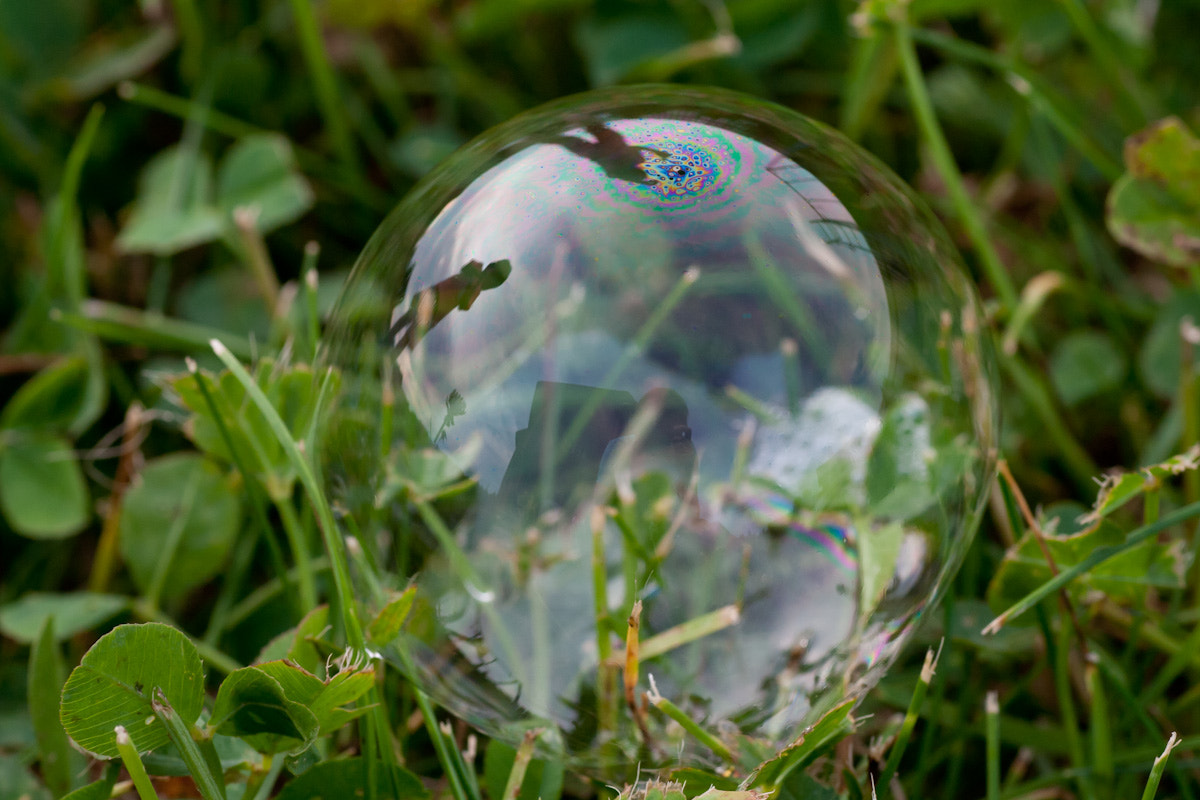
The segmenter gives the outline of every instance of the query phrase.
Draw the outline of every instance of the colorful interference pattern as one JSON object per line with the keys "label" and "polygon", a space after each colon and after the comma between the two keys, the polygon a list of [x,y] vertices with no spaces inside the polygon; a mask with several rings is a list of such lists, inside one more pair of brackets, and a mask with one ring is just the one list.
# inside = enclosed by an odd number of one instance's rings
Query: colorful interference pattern
{"label": "colorful interference pattern", "polygon": [[859,567],[857,549],[851,544],[847,522],[834,514],[810,527],[796,520],[791,501],[781,495],[761,493],[738,496],[738,500],[751,512],[751,516],[765,526],[786,528],[800,540],[807,543],[847,575],[856,575]]}
{"label": "colorful interference pattern", "polygon": [[752,188],[766,177],[765,167],[778,153],[747,137],[702,122],[662,119],[627,119],[610,121],[607,126],[640,154],[638,169],[640,181],[607,180],[598,197],[593,198],[597,211],[607,211],[614,200],[625,209],[681,217],[680,222],[700,215],[708,222],[723,221],[753,198]]}
{"label": "colorful interference pattern", "polygon": [[675,145],[662,144],[662,154],[646,150],[647,159],[638,165],[647,175],[652,187],[666,199],[676,198],[681,200],[700,195],[713,184],[717,174],[716,165],[711,154],[692,143],[683,143]]}

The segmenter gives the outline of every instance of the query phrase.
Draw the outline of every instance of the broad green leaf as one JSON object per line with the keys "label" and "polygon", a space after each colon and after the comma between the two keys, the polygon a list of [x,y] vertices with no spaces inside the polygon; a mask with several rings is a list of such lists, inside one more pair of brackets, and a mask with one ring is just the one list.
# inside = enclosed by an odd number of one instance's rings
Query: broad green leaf
{"label": "broad green leaf", "polygon": [[6,444],[0,444],[0,507],[9,525],[17,532],[30,538],[45,539],[63,538],[76,534],[86,526],[90,518],[90,500],[83,474],[73,451],[66,441],[53,435],[37,433],[13,435]]}
{"label": "broad green leaf", "polygon": [[1146,491],[1158,488],[1166,481],[1185,472],[1200,468],[1200,443],[1187,451],[1158,464],[1146,467],[1140,470],[1107,475],[1101,485],[1093,511],[1082,520],[1089,524],[1109,515],[1134,498]]}
{"label": "broad green leaf", "polygon": [[59,700],[65,677],[65,669],[54,632],[53,617],[46,619],[39,637],[31,649],[28,676],[28,704],[38,744],[40,770],[46,784],[59,797],[72,789],[75,775],[79,774],[85,766],[78,753],[69,747],[68,740],[58,714]]}
{"label": "broad green leaf", "polygon": [[33,592],[24,595],[17,600],[0,607],[0,632],[23,644],[30,644],[36,640],[45,621],[51,617],[55,619],[54,632],[60,642],[78,633],[94,628],[127,608],[129,602],[128,598],[116,595],[82,592],[58,594]]}
{"label": "broad green leaf", "polygon": [[796,496],[798,507],[818,512],[852,509],[859,504],[862,488],[860,481],[856,479],[854,465],[850,459],[841,455],[837,455],[804,474],[797,488]]}
{"label": "broad green leaf", "polygon": [[288,658],[316,675],[322,675],[326,662],[326,655],[316,643],[319,638],[327,633],[329,626],[329,607],[323,604],[307,614],[296,628],[295,637],[288,651]]}
{"label": "broad green leaf", "polygon": [[1126,165],[1133,176],[1140,179],[1149,179],[1159,182],[1181,201],[1200,212],[1200,140],[1177,117],[1168,117],[1131,136],[1126,142]]}
{"label": "broad green leaf", "polygon": [[1200,259],[1200,212],[1184,203],[1159,184],[1148,180],[1140,180],[1127,173],[1117,180],[1109,194],[1107,208],[1107,222],[1109,230],[1117,241],[1156,261],[1175,266],[1185,266]]}
{"label": "broad green leaf", "polygon": [[279,634],[264,646],[254,661],[255,666],[287,658],[312,675],[324,674],[325,656],[315,645],[311,639],[319,636],[328,629],[329,608],[326,604],[315,608],[304,617],[298,625]]}
{"label": "broad green leaf", "polygon": [[1125,145],[1126,173],[1114,185],[1108,197],[1107,220],[1109,229],[1117,240],[1148,257],[1171,265],[1186,266],[1200,260],[1200,141],[1178,118],[1168,117],[1128,138]]}
{"label": "broad green leaf", "polygon": [[367,693],[375,684],[376,677],[373,669],[353,670],[348,669],[340,672],[328,680],[319,696],[314,700],[310,707],[320,723],[322,736],[336,730],[366,712],[367,708],[347,709],[343,707],[357,700]]}
{"label": "broad green leaf", "polygon": [[744,3],[737,6],[730,4],[732,26],[742,44],[740,50],[730,60],[740,68],[760,73],[792,58],[805,49],[821,31],[821,25],[828,18],[826,9],[817,4],[777,4],[774,9],[769,9],[760,4]]}
{"label": "broad green leaf", "polygon": [[395,453],[394,459],[387,465],[384,483],[379,493],[380,503],[388,502],[403,490],[417,497],[432,499],[456,494],[471,486],[472,481],[463,474],[464,465],[472,464],[482,448],[482,439],[475,437],[468,440],[458,452],[452,455],[434,448],[404,448]]}
{"label": "broad green leaf", "polygon": [[375,681],[374,670],[343,670],[327,681],[323,681],[291,662],[279,660],[257,665],[260,670],[278,682],[287,698],[308,708],[315,716],[320,727],[320,735],[327,735],[365,712],[366,708],[346,709],[342,707],[357,700],[371,689]]}
{"label": "broad green leaf", "polygon": [[126,253],[149,253],[161,256],[169,256],[195,246],[210,242],[218,238],[224,229],[224,219],[216,208],[205,206],[200,206],[172,212],[162,208],[141,211],[132,216],[118,239],[118,244]]}
{"label": "broad green leaf", "polygon": [[125,497],[120,522],[120,543],[122,555],[137,585],[144,591],[154,583],[160,570],[166,570],[160,588],[163,597],[178,597],[215,576],[225,563],[241,523],[239,494],[214,463],[196,453],[176,453],[149,462]]}
{"label": "broad green leaf", "polygon": [[[233,458],[206,401],[197,386],[197,378],[203,380],[244,466],[255,473],[273,499],[290,498],[296,477],[291,462],[261,413],[248,399],[244,388],[232,373],[224,370],[216,379],[208,373],[181,375],[172,382],[183,403],[194,414],[186,429],[198,448],[232,464]],[[262,360],[258,369],[258,382],[295,439],[302,440],[308,435],[315,405],[317,387],[311,368],[301,365],[278,369],[269,361]]]}
{"label": "broad green leaf", "polygon": [[[1184,318],[1190,318],[1194,324],[1200,325],[1200,294],[1193,290],[1176,290],[1156,311],[1152,325],[1143,342],[1138,354],[1137,366],[1140,377],[1147,387],[1160,397],[1171,398],[1177,394],[1181,367],[1181,340],[1180,327]],[[1200,360],[1200,352],[1195,352],[1196,357]]]}
{"label": "broad green leaf", "polygon": [[802,769],[854,729],[854,721],[851,714],[856,702],[848,701],[829,710],[814,724],[803,732],[790,744],[773,757],[759,765],[743,785],[755,787],[768,787],[776,785],[789,773],[796,769]]}
{"label": "broad green leaf", "polygon": [[1041,0],[1007,0],[1002,3],[990,3],[985,6],[985,18],[990,26],[1000,31],[1005,41],[1012,41],[1029,53],[1044,59],[1068,46],[1072,40],[1072,21],[1065,11],[1062,4],[1041,2]]}
{"label": "broad green leaf", "polygon": [[311,673],[299,666],[287,660],[274,660],[255,665],[261,671],[277,681],[288,700],[310,707],[325,689],[325,683]]}
{"label": "broad green leaf", "polygon": [[226,221],[219,209],[212,204],[212,164],[203,154],[194,155],[178,145],[161,150],[147,165],[140,176],[138,196],[127,222],[117,240],[120,248],[129,253],[145,252],[161,255],[170,255],[196,245],[212,241],[220,236],[226,228]]}
{"label": "broad green leaf", "polygon": [[[71,431],[77,433],[89,426],[102,411],[104,397],[93,397],[92,370],[86,358],[70,357],[41,370],[15,392],[0,414],[0,428],[28,428],[60,432]],[[101,380],[99,392],[106,395],[107,384]]]}
{"label": "broad green leaf", "polygon": [[177,629],[158,623],[120,625],[95,643],[69,677],[63,690],[60,714],[66,732],[82,748],[102,758],[117,757],[113,728],[123,724],[141,753],[166,745],[169,739],[166,729],[155,718],[151,700],[154,688],[161,689],[183,722],[190,727],[199,716],[204,700],[201,659],[192,643]]}
{"label": "broad green leaf", "polygon": [[[356,758],[326,761],[314,766],[287,784],[279,794],[276,800],[331,800],[335,798],[350,798],[366,796],[367,766],[363,758]],[[399,767],[393,768],[390,775],[384,767],[376,767],[376,796],[392,800],[422,800],[430,794],[415,775]]]}
{"label": "broad green leaf", "polygon": [[98,37],[74,57],[64,74],[55,84],[55,89],[63,98],[76,101],[92,97],[111,88],[121,81],[130,79],[147,70],[169,53],[176,44],[176,33],[173,25],[161,24],[151,28],[139,27],[127,30],[116,29],[109,35]]}
{"label": "broad green leaf", "polygon": [[209,725],[221,734],[241,738],[257,750],[266,754],[299,752],[310,746],[317,736],[319,726],[316,716],[303,705],[288,698],[279,682],[258,667],[247,667],[229,674],[220,686]]}
{"label": "broad green leaf", "polygon": [[297,219],[313,205],[313,192],[306,180],[295,170],[294,155],[287,139],[280,134],[251,134],[236,142],[223,159],[218,172],[216,203],[226,216],[241,206],[257,208],[257,229],[265,233]]}
{"label": "broad green leaf", "polygon": [[[1141,601],[1150,588],[1173,589],[1182,587],[1188,559],[1181,541],[1165,542],[1148,539],[1105,562],[1068,584],[1067,591],[1076,601],[1085,598],[1091,593],[1102,593],[1114,601]],[[988,604],[997,613],[1003,611],[1054,577],[1033,531],[1028,531],[1006,554],[989,585],[987,595]],[[1081,532],[1065,535],[1045,535],[1044,542],[1059,572],[1076,565],[1097,548],[1122,542],[1125,534],[1114,524],[1106,519]]]}
{"label": "broad green leaf", "polygon": [[1059,396],[1067,405],[1074,405],[1083,401],[1118,389],[1126,377],[1128,365],[1125,357],[1107,334],[1087,330],[1067,334],[1055,347],[1050,363],[1050,377]]}
{"label": "broad green leaf", "polygon": [[880,525],[871,525],[870,520],[860,520],[858,525],[860,552],[860,617],[864,619],[873,612],[892,582],[898,557],[905,534],[903,526],[896,522]]}
{"label": "broad green leaf", "polygon": [[404,592],[394,595],[370,623],[367,630],[368,635],[372,642],[379,646],[388,645],[400,633],[412,607],[416,592],[416,585],[410,585]]}
{"label": "broad green leaf", "polygon": [[903,397],[885,414],[880,431],[875,440],[867,465],[866,486],[870,511],[877,517],[901,521],[914,517],[930,506],[935,499],[931,484],[930,463],[935,455],[932,445],[929,407],[922,398],[914,394]]}

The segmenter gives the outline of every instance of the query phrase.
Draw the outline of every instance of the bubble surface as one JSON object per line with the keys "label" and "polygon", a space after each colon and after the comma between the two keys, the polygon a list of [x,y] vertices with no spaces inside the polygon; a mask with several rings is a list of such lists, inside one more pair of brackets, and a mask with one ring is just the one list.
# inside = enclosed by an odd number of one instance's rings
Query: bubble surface
{"label": "bubble surface", "polygon": [[476,139],[428,176],[381,226],[356,265],[329,327],[326,362],[340,371],[342,390],[328,424],[325,457],[331,492],[363,546],[367,587],[416,585],[415,608],[388,657],[444,706],[488,734],[516,743],[529,728],[542,728],[542,750],[605,776],[678,763],[717,765],[719,758],[652,702],[661,697],[741,754],[773,752],[842,700],[858,698],[873,684],[956,568],[976,525],[993,465],[992,367],[973,292],[945,235],[914,195],[874,159],[839,135],[791,111],[718,90],[647,87],[586,94],[530,111]]}

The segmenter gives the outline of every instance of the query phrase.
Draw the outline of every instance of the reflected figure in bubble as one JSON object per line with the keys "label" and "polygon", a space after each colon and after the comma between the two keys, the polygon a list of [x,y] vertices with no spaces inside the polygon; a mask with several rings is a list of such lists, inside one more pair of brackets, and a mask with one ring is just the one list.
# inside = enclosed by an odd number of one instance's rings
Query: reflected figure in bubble
{"label": "reflected figure in bubble", "polygon": [[583,128],[595,141],[589,141],[573,133],[546,138],[546,143],[556,144],[565,148],[575,155],[595,163],[611,178],[634,183],[646,183],[652,180],[645,167],[648,153],[651,158],[666,159],[672,154],[658,148],[629,144],[619,132],[602,124],[590,124]]}
{"label": "reflected figure in bubble", "polygon": [[[623,442],[628,442],[637,452],[637,473],[658,467],[669,475],[678,486],[686,485],[695,466],[696,453],[688,420],[688,407],[681,394],[661,387],[651,389],[638,401],[630,392],[576,384],[541,381],[536,385],[527,427],[515,433],[515,448],[496,497],[499,506],[529,525],[540,513],[570,507],[593,493]],[[649,428],[639,438],[632,431],[639,411],[649,419]]]}
{"label": "reflected figure in bubble", "polygon": [[463,267],[458,274],[441,281],[435,285],[418,293],[413,299],[408,309],[393,321],[388,335],[394,347],[404,349],[413,347],[435,326],[454,310],[468,311],[484,291],[498,288],[507,280],[512,271],[511,263],[507,260],[494,261],[485,267],[478,260],[472,260]]}

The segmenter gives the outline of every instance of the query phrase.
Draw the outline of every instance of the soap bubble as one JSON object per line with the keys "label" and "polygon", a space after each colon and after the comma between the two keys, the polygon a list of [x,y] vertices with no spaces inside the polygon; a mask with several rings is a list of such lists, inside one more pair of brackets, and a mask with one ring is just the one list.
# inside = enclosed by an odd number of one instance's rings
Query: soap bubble
{"label": "soap bubble", "polygon": [[[670,86],[593,92],[530,111],[474,140],[426,178],[383,223],[356,265],[329,327],[326,361],[341,373],[342,392],[330,417],[325,450],[330,492],[361,545],[366,600],[378,604],[384,586],[416,585],[414,609],[387,656],[441,705],[487,734],[513,743],[537,727],[542,751],[603,776],[677,763],[715,766],[720,760],[682,725],[649,702],[661,698],[739,753],[773,753],[839,702],[860,698],[877,679],[955,571],[976,526],[992,471],[995,428],[991,362],[974,293],[944,232],[911,191],[867,153],[832,131],[786,109],[722,91]],[[627,669],[629,630],[636,627],[638,670]]]}

